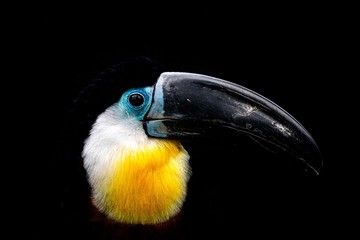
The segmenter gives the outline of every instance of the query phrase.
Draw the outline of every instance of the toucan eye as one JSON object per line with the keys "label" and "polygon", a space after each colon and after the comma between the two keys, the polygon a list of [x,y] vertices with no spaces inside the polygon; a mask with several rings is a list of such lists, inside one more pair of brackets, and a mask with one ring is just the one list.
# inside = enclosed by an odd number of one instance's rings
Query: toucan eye
{"label": "toucan eye", "polygon": [[135,107],[139,107],[144,104],[145,100],[144,96],[142,94],[138,93],[134,93],[129,96],[129,102],[131,105]]}

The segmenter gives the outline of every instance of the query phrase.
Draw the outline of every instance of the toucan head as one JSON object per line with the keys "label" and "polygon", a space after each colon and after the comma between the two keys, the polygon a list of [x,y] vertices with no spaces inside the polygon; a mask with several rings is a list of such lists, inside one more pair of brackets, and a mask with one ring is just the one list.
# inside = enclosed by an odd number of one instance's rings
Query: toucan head
{"label": "toucan head", "polygon": [[[271,145],[280,152],[285,152],[302,163],[311,171],[318,174],[322,164],[321,155],[314,140],[306,129],[286,111],[268,99],[255,92],[237,84],[217,78],[196,73],[159,71],[155,74],[152,68],[147,67],[142,70],[152,73],[144,75],[138,71],[128,71],[128,69],[138,69],[129,64],[124,72],[117,67],[111,69],[90,87],[98,90],[92,92],[102,93],[84,102],[90,109],[96,109],[96,114],[84,114],[90,120],[91,126],[83,143],[82,157],[91,191],[92,202],[100,211],[115,221],[133,224],[154,224],[164,222],[179,213],[186,198],[188,182],[192,174],[191,157],[183,146],[182,141],[211,138],[221,141],[235,141],[244,135]],[[122,83],[124,76],[130,79],[148,78],[149,82],[144,84]],[[88,95],[85,90],[84,95]]]}

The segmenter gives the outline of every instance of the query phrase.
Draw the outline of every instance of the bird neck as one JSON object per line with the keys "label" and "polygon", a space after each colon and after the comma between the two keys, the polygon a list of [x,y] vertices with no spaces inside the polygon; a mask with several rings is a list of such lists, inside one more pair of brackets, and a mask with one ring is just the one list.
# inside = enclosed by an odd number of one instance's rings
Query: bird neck
{"label": "bird neck", "polygon": [[[84,165],[88,175],[88,180],[92,189],[92,197],[93,203],[99,210],[110,218],[121,223],[140,224],[153,224],[165,222],[179,212],[185,199],[190,172],[188,161],[189,157],[186,151],[178,141],[148,138],[140,126],[133,126],[130,130],[128,122],[123,124],[119,122],[115,125],[104,120],[102,115],[94,125],[90,135],[85,144],[83,153]],[[107,132],[110,128],[111,134]]]}

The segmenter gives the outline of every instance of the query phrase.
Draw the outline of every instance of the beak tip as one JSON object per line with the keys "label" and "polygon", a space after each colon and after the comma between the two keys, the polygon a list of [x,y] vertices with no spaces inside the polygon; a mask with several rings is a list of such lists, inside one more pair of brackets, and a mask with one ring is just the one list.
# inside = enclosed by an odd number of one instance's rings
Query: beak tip
{"label": "beak tip", "polygon": [[306,165],[306,169],[310,170],[312,172],[316,174],[314,175],[320,175],[323,170],[324,166],[324,162],[322,157],[320,153],[319,151],[318,154],[316,157],[311,158],[311,160],[302,158],[299,159]]}

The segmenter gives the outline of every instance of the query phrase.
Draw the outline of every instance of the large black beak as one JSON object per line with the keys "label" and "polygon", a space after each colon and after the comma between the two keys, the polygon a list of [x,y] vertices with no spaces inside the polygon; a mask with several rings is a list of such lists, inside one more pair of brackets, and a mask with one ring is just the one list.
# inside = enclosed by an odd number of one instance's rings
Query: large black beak
{"label": "large black beak", "polygon": [[303,126],[288,113],[276,104],[257,93],[239,85],[213,77],[198,74],[174,72],[166,72],[161,74],[154,88],[153,103],[145,118],[145,128],[149,136],[156,137],[177,139],[187,137],[213,136],[218,138],[223,137],[233,139],[237,136],[244,134],[258,140],[269,144],[279,150],[289,153],[306,164],[317,174],[322,165],[322,159],[318,148],[313,138]]}

